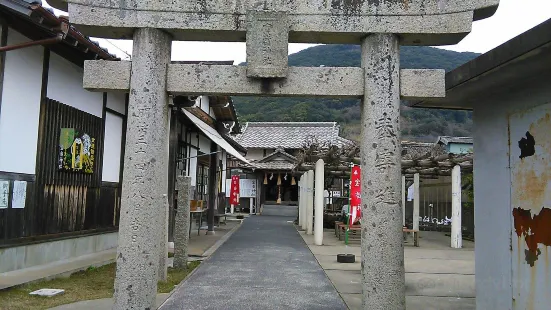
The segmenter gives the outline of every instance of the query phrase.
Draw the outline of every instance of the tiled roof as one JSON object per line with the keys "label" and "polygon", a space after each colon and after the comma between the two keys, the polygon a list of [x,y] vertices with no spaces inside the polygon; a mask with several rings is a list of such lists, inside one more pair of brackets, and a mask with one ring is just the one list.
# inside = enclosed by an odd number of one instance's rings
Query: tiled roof
{"label": "tiled roof", "polygon": [[356,144],[354,141],[338,136],[336,140],[337,144],[339,147],[352,146]]}
{"label": "tiled roof", "polygon": [[309,138],[316,137],[320,143],[325,143],[338,144],[337,140],[340,129],[336,122],[247,122],[242,130],[242,134],[235,136],[236,141],[246,148],[254,148],[275,149],[279,148],[288,149],[296,149],[301,148]]}
{"label": "tiled roof", "polygon": [[409,141],[402,141],[402,159],[406,160],[426,158],[446,154],[446,150],[442,145],[430,143]]}
{"label": "tiled roof", "polygon": [[469,144],[473,144],[473,138],[471,137],[459,137],[443,136],[439,136],[437,142],[435,143],[441,143],[445,145],[448,145],[448,143],[456,143]]}

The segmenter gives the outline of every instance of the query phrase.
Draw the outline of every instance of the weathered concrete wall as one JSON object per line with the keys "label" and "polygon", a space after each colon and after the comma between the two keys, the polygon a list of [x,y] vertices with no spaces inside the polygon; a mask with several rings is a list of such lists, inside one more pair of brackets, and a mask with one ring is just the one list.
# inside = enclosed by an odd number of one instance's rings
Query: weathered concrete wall
{"label": "weathered concrete wall", "polygon": [[[550,103],[551,91],[545,81],[538,80],[530,84],[520,85],[515,90],[509,89],[503,91],[500,96],[485,97],[486,101],[479,102],[474,110],[474,119],[475,127],[474,140],[476,151],[474,166],[475,198],[475,222],[476,242],[475,246],[476,266],[476,281],[477,309],[547,309],[551,301],[543,302],[549,295],[550,286],[548,280],[551,276],[544,266],[551,263],[551,256],[545,255],[548,248],[540,244],[538,247],[542,253],[538,258],[537,267],[530,267],[526,260],[525,245],[525,236],[517,236],[514,226],[513,209],[517,207],[511,197],[512,183],[521,180],[513,177],[510,167],[510,156],[520,156],[518,142],[523,136],[509,138],[509,114],[522,113],[533,107]],[[549,135],[537,137],[536,143],[549,142]],[[545,187],[536,182],[532,190],[545,192]],[[540,208],[544,204],[530,206],[524,209]],[[548,228],[551,224],[543,222]],[[537,181],[538,177],[531,180]],[[542,173],[545,169],[537,172]]]}
{"label": "weathered concrete wall", "polygon": [[73,238],[30,245],[0,249],[0,273],[51,263],[108,250],[117,247],[118,241],[118,233],[113,233],[101,234],[77,238]]}

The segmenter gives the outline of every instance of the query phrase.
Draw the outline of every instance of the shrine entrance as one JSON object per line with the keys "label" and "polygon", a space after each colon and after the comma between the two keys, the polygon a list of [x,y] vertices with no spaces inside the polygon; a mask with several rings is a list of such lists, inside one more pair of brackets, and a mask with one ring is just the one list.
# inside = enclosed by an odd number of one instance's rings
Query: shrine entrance
{"label": "shrine entrance", "polygon": [[[361,109],[361,164],[369,172],[362,175],[362,199],[363,231],[361,244],[363,309],[405,309],[405,280],[402,238],[400,115],[400,100],[445,96],[444,70],[400,69],[399,45],[448,45],[457,43],[471,31],[471,21],[492,16],[500,0],[418,0],[357,0],[228,1],[224,0],[161,0],[107,1],[69,0],[68,10],[72,21],[89,36],[133,39],[133,62],[86,61],[83,85],[89,90],[130,92],[119,236],[114,301],[114,309],[152,309],[155,305],[159,257],[163,257],[162,240],[166,225],[163,221],[168,179],[167,175],[168,123],[169,95],[229,95],[357,98],[363,101]],[[246,42],[247,66],[170,63],[172,40]],[[288,67],[288,42],[297,43],[340,43],[362,45],[361,68],[351,67]],[[67,5],[59,0],[49,0],[51,5],[67,10]],[[214,203],[209,203],[209,210],[214,210]]]}

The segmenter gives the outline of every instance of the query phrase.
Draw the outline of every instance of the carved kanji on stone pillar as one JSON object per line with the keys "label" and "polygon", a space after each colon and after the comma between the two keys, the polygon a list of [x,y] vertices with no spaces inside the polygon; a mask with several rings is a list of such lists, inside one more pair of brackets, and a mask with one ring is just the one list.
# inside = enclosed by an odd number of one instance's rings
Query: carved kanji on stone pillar
{"label": "carved kanji on stone pillar", "polygon": [[[126,62],[89,61],[85,63],[84,87],[91,90],[130,92],[130,115],[134,110],[136,117],[129,117],[127,132],[132,134],[127,143],[121,212],[120,238],[115,295],[115,309],[136,309],[153,308],[156,289],[157,255],[149,252],[158,248],[159,229],[155,212],[168,188],[161,174],[166,174],[165,160],[160,151],[169,149],[151,138],[165,136],[167,122],[163,115],[166,94],[212,95],[312,96],[362,99],[361,163],[366,173],[362,175],[362,265],[363,309],[399,310],[405,308],[405,293],[400,190],[400,100],[445,96],[444,70],[408,70],[399,68],[399,45],[455,45],[470,32],[472,21],[492,16],[500,0],[262,0],[156,0],[110,1],[70,0],[68,7],[62,0],[49,0],[50,4],[62,9],[68,9],[71,21],[89,36],[123,39],[135,37],[134,50],[141,49],[133,59],[137,65]],[[247,66],[233,66],[166,64],[169,57],[158,48],[160,42],[167,51],[171,35],[173,40],[247,42]],[[357,44],[362,46],[362,68],[313,68],[287,67],[287,42]],[[154,177],[155,183],[146,185],[149,191],[142,190],[139,175]],[[145,147],[139,143],[144,136],[155,148]],[[139,278],[131,273],[136,264],[141,269]],[[155,121],[146,116],[151,112]],[[159,65],[151,65],[155,59]]]}
{"label": "carved kanji on stone pillar", "polygon": [[288,21],[286,12],[254,11],[247,11],[247,31],[246,40],[247,62],[247,77],[254,78],[286,78],[288,71]]}

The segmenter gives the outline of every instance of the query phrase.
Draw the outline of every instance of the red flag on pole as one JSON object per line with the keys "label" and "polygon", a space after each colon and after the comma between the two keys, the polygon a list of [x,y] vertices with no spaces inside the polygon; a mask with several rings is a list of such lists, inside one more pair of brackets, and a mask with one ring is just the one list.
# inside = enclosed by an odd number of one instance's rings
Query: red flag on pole
{"label": "red flag on pole", "polygon": [[355,224],[358,219],[361,218],[361,167],[356,165],[352,167],[351,179],[350,198],[350,225]]}
{"label": "red flag on pole", "polygon": [[230,199],[230,204],[234,206],[240,205],[239,204],[240,182],[240,180],[239,175],[234,175],[236,176],[232,176],[231,180]]}

